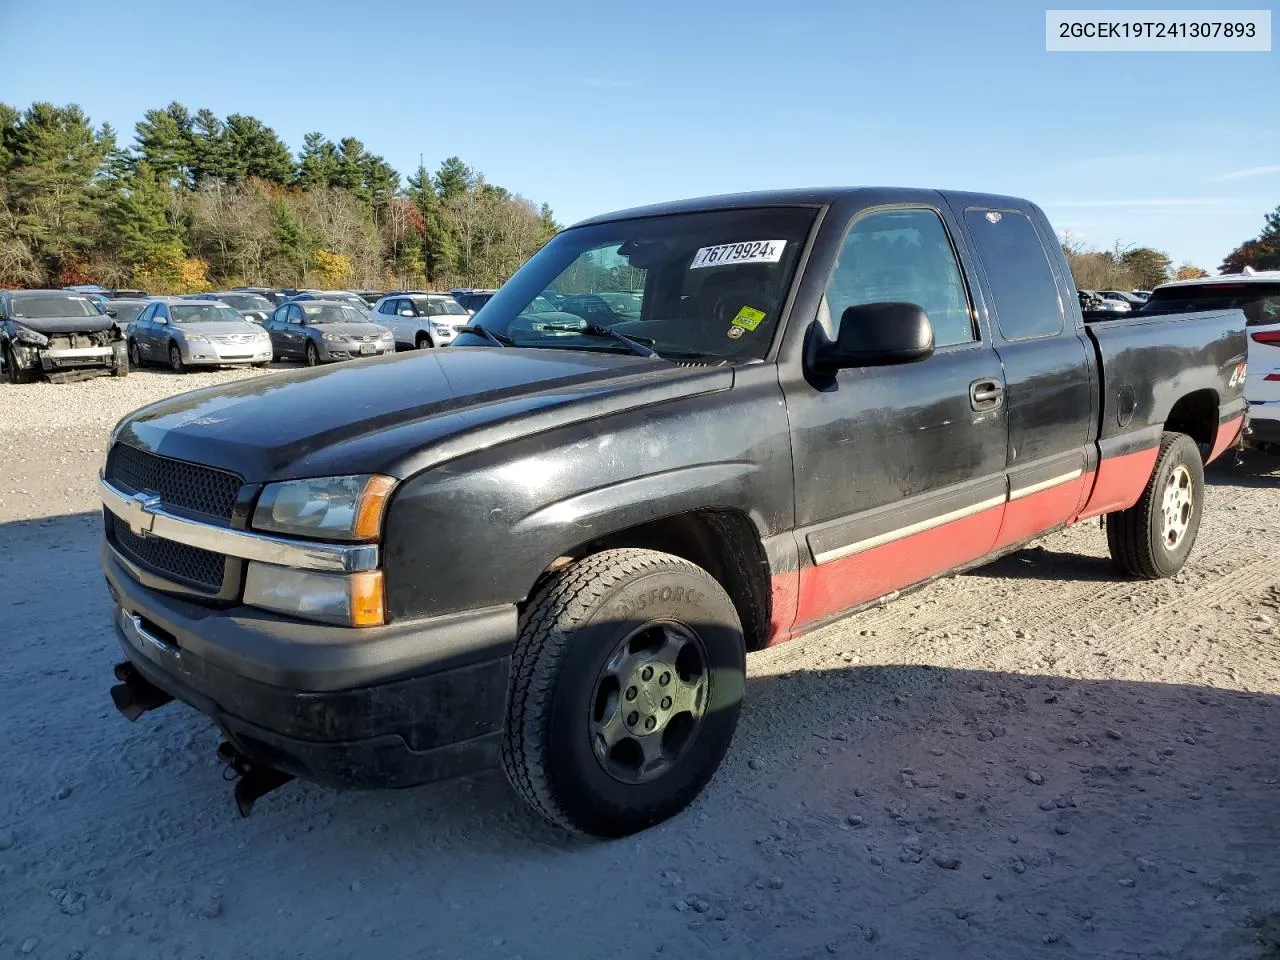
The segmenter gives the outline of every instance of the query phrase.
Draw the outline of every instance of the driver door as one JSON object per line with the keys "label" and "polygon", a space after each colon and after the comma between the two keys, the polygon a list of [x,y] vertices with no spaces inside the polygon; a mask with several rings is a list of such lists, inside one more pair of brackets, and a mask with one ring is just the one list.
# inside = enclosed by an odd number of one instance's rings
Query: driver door
{"label": "driver door", "polygon": [[860,304],[899,301],[921,305],[933,325],[935,350],[921,361],[842,369],[821,383],[800,376],[784,386],[792,426],[797,536],[807,569],[802,570],[795,627],[814,623],[985,555],[994,545],[1004,513],[1007,434],[1002,367],[988,333],[978,321],[948,225],[949,211],[923,205],[871,208],[856,217],[846,231],[816,319],[829,339],[835,340],[845,309]]}

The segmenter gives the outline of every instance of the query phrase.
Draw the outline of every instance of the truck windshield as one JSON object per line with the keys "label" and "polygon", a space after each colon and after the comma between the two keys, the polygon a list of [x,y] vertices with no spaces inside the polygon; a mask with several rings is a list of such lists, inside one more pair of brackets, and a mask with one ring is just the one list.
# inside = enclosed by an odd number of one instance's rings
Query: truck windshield
{"label": "truck windshield", "polygon": [[48,295],[30,295],[13,297],[11,311],[14,318],[40,319],[74,317],[89,317],[100,316],[101,312],[89,298],[82,296],[74,295],[46,294]]}
{"label": "truck windshield", "polygon": [[[571,229],[556,236],[478,311],[472,323],[516,347],[636,352],[614,334],[635,340],[667,358],[733,362],[762,358],[768,351],[804,245],[818,212],[804,206],[713,211],[614,221]],[[465,333],[454,342],[459,346],[492,344],[483,334]]]}

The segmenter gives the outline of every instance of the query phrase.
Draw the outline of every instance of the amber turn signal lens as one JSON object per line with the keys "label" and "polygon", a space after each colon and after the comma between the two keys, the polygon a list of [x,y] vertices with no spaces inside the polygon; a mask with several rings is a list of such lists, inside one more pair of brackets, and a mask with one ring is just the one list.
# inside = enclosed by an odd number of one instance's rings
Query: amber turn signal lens
{"label": "amber turn signal lens", "polygon": [[350,610],[352,627],[379,626],[385,624],[385,609],[383,573],[380,569],[352,574],[349,578],[350,590]]}
{"label": "amber turn signal lens", "polygon": [[397,482],[393,477],[375,475],[370,477],[358,501],[353,531],[355,537],[361,539],[374,539],[380,535],[383,514],[389,497]]}

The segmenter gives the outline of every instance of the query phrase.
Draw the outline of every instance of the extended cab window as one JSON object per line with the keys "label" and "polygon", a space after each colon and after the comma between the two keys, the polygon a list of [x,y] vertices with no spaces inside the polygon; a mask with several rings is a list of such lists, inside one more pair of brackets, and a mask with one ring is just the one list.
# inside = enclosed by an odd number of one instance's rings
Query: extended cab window
{"label": "extended cab window", "polygon": [[826,305],[836,326],[847,308],[864,304],[895,301],[912,303],[924,309],[933,327],[935,345],[940,347],[972,342],[976,339],[964,283],[950,240],[937,212],[927,209],[900,209],[875,212],[856,221],[847,234],[826,292]]}
{"label": "extended cab window", "polygon": [[978,209],[968,209],[964,213],[966,226],[974,241],[990,286],[1001,332],[1007,341],[1056,336],[1063,330],[1064,315],[1057,284],[1044,245],[1030,218],[1021,212]]}

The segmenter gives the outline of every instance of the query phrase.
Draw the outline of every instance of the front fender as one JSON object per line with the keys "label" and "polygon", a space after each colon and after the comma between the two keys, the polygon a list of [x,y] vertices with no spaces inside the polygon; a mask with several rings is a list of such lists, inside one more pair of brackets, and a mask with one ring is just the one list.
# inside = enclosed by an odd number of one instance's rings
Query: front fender
{"label": "front fender", "polygon": [[750,516],[761,538],[791,527],[793,512],[790,446],[787,423],[775,376],[720,392],[627,411],[566,426],[549,434],[529,436],[437,465],[403,482],[389,507],[384,544],[388,608],[393,619],[435,615],[523,600],[541,573],[554,560],[590,542],[651,521],[699,509],[733,509]]}

